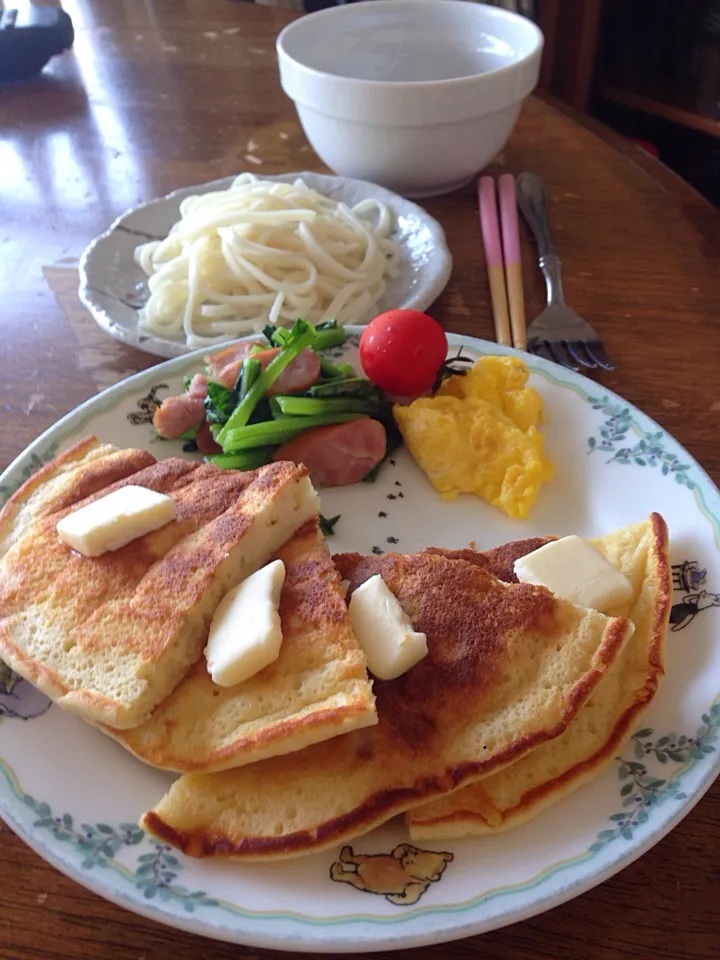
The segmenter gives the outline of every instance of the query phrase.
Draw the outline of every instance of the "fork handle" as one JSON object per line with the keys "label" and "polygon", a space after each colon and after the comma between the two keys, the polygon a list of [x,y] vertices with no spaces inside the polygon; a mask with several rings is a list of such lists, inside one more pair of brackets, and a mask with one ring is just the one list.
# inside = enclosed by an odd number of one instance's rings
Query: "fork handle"
{"label": "fork handle", "polygon": [[535,173],[525,172],[516,177],[516,193],[518,206],[534,237],[538,248],[538,261],[546,281],[548,304],[564,302],[561,273],[561,263],[551,237],[550,230],[547,191],[541,179]]}
{"label": "fork handle", "polygon": [[551,239],[550,230],[547,193],[544,184],[537,175],[529,172],[523,172],[516,178],[516,192],[518,205],[533,234],[538,247],[539,257],[552,256],[557,256],[557,252]]}

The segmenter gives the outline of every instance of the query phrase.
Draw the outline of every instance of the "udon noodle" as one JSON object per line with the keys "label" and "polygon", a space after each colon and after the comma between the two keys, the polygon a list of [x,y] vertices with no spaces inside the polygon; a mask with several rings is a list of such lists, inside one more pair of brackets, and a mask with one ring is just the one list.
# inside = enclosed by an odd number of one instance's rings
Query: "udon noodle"
{"label": "udon noodle", "polygon": [[332,319],[343,325],[370,319],[386,288],[387,280],[397,276],[400,249],[390,238],[393,225],[390,210],[379,201],[368,199],[352,207],[319,194],[299,179],[291,183],[258,179],[251,174],[243,174],[226,190],[188,197],[180,205],[180,217],[165,239],[142,244],[135,249],[135,260],[148,276],[150,296],[140,314],[140,327],[164,338],[183,339],[192,347],[220,342],[260,330],[267,323],[294,322],[299,316],[314,323]]}

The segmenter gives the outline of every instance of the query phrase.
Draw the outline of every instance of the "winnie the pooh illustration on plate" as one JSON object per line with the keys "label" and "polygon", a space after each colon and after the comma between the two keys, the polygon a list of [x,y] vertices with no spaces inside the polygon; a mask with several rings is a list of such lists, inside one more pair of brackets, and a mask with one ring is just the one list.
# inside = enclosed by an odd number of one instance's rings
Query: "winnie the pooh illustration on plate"
{"label": "winnie the pooh illustration on plate", "polygon": [[395,847],[390,854],[365,855],[354,854],[352,846],[344,846],[337,861],[332,864],[330,874],[332,880],[349,883],[359,890],[384,896],[389,902],[400,905],[411,905],[416,903],[432,883],[440,879],[446,867],[454,858],[452,853],[422,850],[410,844],[404,843]]}

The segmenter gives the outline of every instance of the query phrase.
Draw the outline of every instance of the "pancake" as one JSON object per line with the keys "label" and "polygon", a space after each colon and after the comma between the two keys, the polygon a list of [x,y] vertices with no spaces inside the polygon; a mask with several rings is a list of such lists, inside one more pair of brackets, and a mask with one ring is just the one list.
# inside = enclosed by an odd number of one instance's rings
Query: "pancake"
{"label": "pancake", "polygon": [[315,518],[298,531],[275,555],[284,562],[286,572],[280,603],[283,640],[278,659],[253,677],[231,688],[214,685],[203,656],[176,688],[143,725],[121,732],[107,731],[139,758],[154,766],[177,771],[211,771],[222,770],[293,751],[346,732],[378,723],[364,656],[353,634],[340,580]]}
{"label": "pancake", "polygon": [[259,860],[304,855],[350,840],[405,810],[498,769],[564,730],[618,655],[633,627],[626,619],[611,619],[554,598],[547,590],[525,584],[504,584],[480,566],[431,554],[408,556],[389,554],[381,557],[336,559],[341,576],[350,581],[350,591],[379,572],[409,616],[415,628],[426,633],[430,652],[415,668],[393,681],[374,681],[379,724],[294,753],[222,773],[181,776],[157,806],[142,818],[141,825],[148,831],[193,856],[227,856]]}
{"label": "pancake", "polygon": [[[461,559],[485,569],[502,581],[509,583],[518,583],[514,570],[514,564],[516,560],[539,548],[557,538],[553,537],[544,538],[532,538],[509,542],[486,551],[480,552],[465,548],[455,550],[433,547],[426,548],[424,552],[444,556],[449,559]],[[343,563],[343,559],[339,558],[339,563]]]}
{"label": "pancake", "polygon": [[[144,721],[156,705],[166,698],[202,653],[212,615],[223,593],[261,565],[303,524],[318,513],[317,498],[304,468],[283,461],[245,474],[174,457],[160,462],[142,451],[118,451],[91,438],[52,463],[20,489],[0,513],[0,538],[8,546],[0,561],[0,659],[65,708],[93,722],[126,729]],[[128,483],[138,484],[172,496],[176,506],[176,520],[103,556],[89,558],[74,552],[57,536],[56,525],[61,516]]]}
{"label": "pancake", "polygon": [[94,437],[87,437],[33,474],[6,503],[0,514],[0,558],[18,540],[22,538],[34,522],[47,515],[58,512],[156,462],[152,455],[143,450],[133,449],[119,449],[113,445],[101,443]]}
{"label": "pancake", "polygon": [[[598,775],[613,759],[626,736],[655,695],[663,670],[663,651],[671,600],[671,577],[667,555],[668,537],[665,521],[656,513],[645,522],[590,542],[623,571],[633,585],[633,598],[625,608],[614,612],[626,614],[635,624],[635,633],[577,717],[560,737],[539,747],[512,766],[440,800],[415,809],[406,814],[412,840],[424,841],[491,833],[521,825]],[[492,569],[492,550],[488,555]]]}

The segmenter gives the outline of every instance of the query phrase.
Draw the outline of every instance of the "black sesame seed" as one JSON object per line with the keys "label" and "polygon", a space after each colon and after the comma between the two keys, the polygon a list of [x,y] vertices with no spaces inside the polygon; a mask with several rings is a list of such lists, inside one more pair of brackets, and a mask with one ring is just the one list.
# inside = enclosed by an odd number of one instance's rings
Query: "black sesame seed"
{"label": "black sesame seed", "polygon": [[376,555],[382,555],[384,551],[378,546],[373,546],[372,549],[372,553]]}
{"label": "black sesame seed", "polygon": [[396,465],[396,460],[392,459],[389,460],[390,464],[394,466]]}
{"label": "black sesame seed", "polygon": [[387,499],[391,500],[395,500],[396,499],[396,495],[392,494],[388,494],[387,497]]}
{"label": "black sesame seed", "polygon": [[378,514],[378,517],[381,518],[387,518],[388,514],[384,511],[380,511]]}
{"label": "black sesame seed", "polygon": [[400,498],[404,498],[404,494],[401,492],[400,492],[396,495]]}
{"label": "black sesame seed", "polygon": [[402,485],[400,481],[395,481],[395,486],[402,486]]}
{"label": "black sesame seed", "polygon": [[396,544],[399,542],[397,537],[391,536],[387,538],[387,542],[391,544]]}

